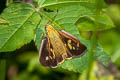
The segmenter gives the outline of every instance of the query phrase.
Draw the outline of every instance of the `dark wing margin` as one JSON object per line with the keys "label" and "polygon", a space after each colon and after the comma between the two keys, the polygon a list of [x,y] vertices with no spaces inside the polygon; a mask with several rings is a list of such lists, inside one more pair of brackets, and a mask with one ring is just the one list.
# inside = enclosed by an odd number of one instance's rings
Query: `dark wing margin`
{"label": "dark wing margin", "polygon": [[63,30],[57,32],[60,34],[60,35],[65,45],[68,50],[67,52],[68,56],[69,59],[70,55],[72,56],[70,57],[77,57],[83,55],[87,49],[87,47],[83,44],[75,37],[67,32]]}
{"label": "dark wing margin", "polygon": [[[54,52],[53,54],[53,49],[49,39],[48,37],[45,37],[42,41],[40,48],[39,57],[40,62],[43,66],[48,67],[55,68],[59,65],[57,64],[61,64],[64,60],[62,56],[62,55],[58,57],[57,58]],[[52,50],[51,51],[51,49],[52,49]]]}
{"label": "dark wing margin", "polygon": [[42,41],[39,54],[39,59],[41,64],[46,67],[56,67],[57,65],[57,64],[56,60],[52,60],[51,55],[52,53],[50,51],[48,41],[48,37],[45,37]]}

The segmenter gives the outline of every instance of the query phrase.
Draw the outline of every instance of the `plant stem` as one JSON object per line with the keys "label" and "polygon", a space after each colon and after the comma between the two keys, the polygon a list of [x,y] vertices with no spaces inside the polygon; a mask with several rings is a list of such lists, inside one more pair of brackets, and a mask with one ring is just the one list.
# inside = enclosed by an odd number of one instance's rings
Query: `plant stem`
{"label": "plant stem", "polygon": [[6,60],[0,60],[0,80],[5,80],[6,68]]}
{"label": "plant stem", "polygon": [[94,60],[94,55],[96,51],[97,37],[96,39],[97,35],[96,37],[97,33],[97,31],[94,31],[91,38],[91,47],[89,55],[89,59],[88,68],[87,79],[85,80],[90,80],[90,75],[92,68]]}

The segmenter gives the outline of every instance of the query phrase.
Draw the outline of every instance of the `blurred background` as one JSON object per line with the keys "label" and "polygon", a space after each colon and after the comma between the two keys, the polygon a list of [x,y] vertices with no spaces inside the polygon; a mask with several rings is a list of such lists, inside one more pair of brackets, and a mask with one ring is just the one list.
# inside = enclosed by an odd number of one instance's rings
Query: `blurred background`
{"label": "blurred background", "polygon": [[[26,45],[20,49],[14,52],[14,54],[9,53],[9,57],[7,56],[2,56],[1,54],[0,58],[7,58],[6,71],[6,80],[85,80],[86,76],[86,71],[80,74],[81,73],[77,73],[59,68],[54,69],[46,68],[40,65],[39,61],[38,60],[38,53],[36,48],[33,42],[30,42],[32,43]],[[106,0],[104,1],[108,4],[107,13],[112,19],[116,27],[111,29],[100,32],[99,39],[98,39],[100,43],[101,43],[104,50],[104,51],[110,55],[111,55],[111,59],[113,63],[109,63],[108,65],[108,69],[100,65],[102,64],[98,62],[94,62],[94,66],[91,72],[91,79],[89,80],[98,80],[98,76],[99,78],[99,80],[120,80],[120,0]],[[0,12],[1,14],[3,10],[6,6],[7,5],[7,1],[5,0],[0,0]],[[21,1],[29,3],[31,3],[31,0],[18,0],[16,1]],[[3,75],[1,74],[0,74],[1,77]]]}

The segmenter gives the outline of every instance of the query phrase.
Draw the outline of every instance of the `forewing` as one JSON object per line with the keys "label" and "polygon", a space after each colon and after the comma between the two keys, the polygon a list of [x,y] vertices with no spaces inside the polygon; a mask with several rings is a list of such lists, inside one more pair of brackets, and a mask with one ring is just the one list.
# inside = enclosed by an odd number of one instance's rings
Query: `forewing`
{"label": "forewing", "polygon": [[56,57],[56,56],[53,49],[49,39],[48,37],[45,37],[42,41],[40,49],[39,56],[40,63],[44,66],[53,68],[58,67],[56,66],[64,61],[64,60],[61,54],[59,57]]}
{"label": "forewing", "polygon": [[80,42],[77,38],[67,32],[66,32],[63,30],[57,32],[60,34],[60,35],[65,45],[68,50],[67,53],[68,51],[68,59],[70,56],[74,57],[81,56],[83,53],[84,55],[84,53],[86,50],[87,49],[85,45]]}

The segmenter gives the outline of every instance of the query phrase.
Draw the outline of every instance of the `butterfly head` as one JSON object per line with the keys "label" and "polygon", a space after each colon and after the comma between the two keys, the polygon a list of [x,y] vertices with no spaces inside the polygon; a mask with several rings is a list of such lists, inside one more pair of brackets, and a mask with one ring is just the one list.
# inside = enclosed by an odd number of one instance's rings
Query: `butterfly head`
{"label": "butterfly head", "polygon": [[55,30],[51,25],[47,24],[45,25],[45,29],[47,33],[51,31],[54,31]]}

